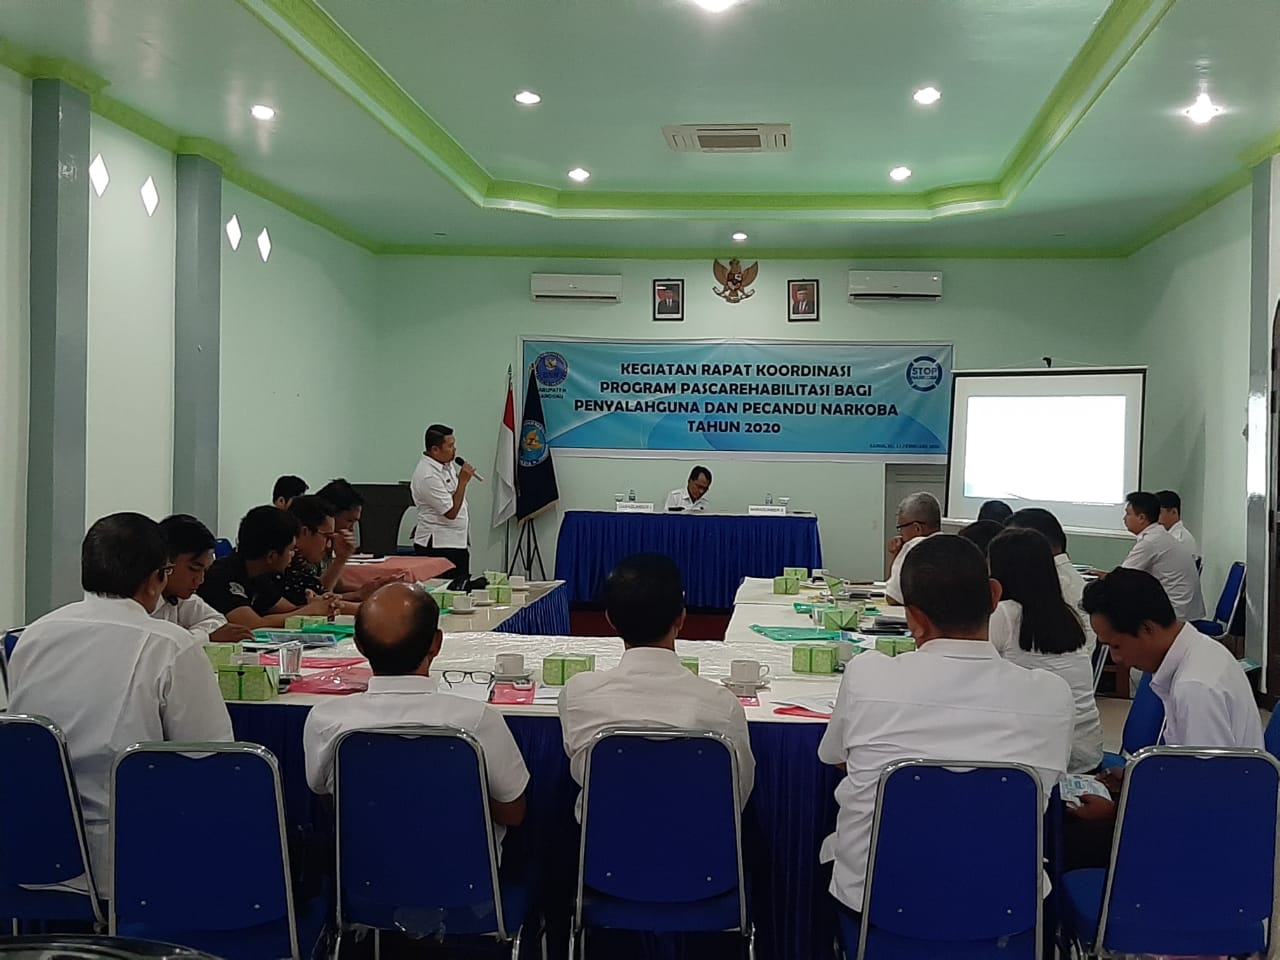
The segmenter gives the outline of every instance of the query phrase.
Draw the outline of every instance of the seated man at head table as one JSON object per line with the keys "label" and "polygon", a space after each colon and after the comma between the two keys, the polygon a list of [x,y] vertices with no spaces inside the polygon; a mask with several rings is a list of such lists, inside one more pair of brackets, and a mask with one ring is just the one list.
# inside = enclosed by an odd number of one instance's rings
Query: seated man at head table
{"label": "seated man at head table", "polygon": [[225,617],[198,596],[197,592],[214,560],[215,539],[211,531],[195,517],[177,513],[161,521],[159,525],[169,546],[172,569],[168,577],[160,603],[152,613],[153,617],[171,622],[191,632],[202,642],[235,642],[253,639],[252,631],[243,625],[228,623]]}
{"label": "seated man at head table", "polygon": [[252,508],[242,519],[238,529],[236,550],[213,563],[199,589],[200,596],[230,621],[254,629],[284,627],[287,617],[298,615],[332,617],[337,611],[338,599],[329,595],[312,596],[302,605],[291,603],[283,596],[279,576],[288,569],[295,551],[300,525],[292,514],[270,505]]}
{"label": "seated man at head table", "polygon": [[706,496],[712,482],[712,474],[706,467],[698,465],[692,469],[685,488],[671,491],[666,500],[665,509],[669,512],[703,512],[708,504]]}
{"label": "seated man at head table", "polygon": [[[1082,604],[1100,641],[1109,647],[1112,660],[1121,668],[1135,668],[1151,674],[1151,689],[1163,702],[1165,715],[1160,742],[1170,746],[1264,748],[1263,731],[1252,688],[1239,663],[1224,645],[1179,619],[1165,591],[1155,577],[1141,570],[1118,568],[1085,588]],[[1064,835],[1065,868],[1105,867],[1109,860],[1116,805],[1105,797],[1084,795],[1076,807],[1069,806]],[[1097,777],[1116,795],[1122,784],[1123,768],[1114,768]]]}
{"label": "seated man at head table", "polygon": [[1036,770],[1046,798],[1066,768],[1071,746],[1074,710],[1070,686],[1060,677],[1043,670],[1024,668],[1002,658],[987,638],[988,620],[1000,596],[999,584],[989,578],[986,561],[974,545],[956,536],[935,534],[915,547],[902,565],[901,579],[907,623],[919,649],[891,658],[871,650],[855,657],[846,667],[830,722],[818,748],[819,759],[845,772],[835,794],[838,805],[836,832],[823,844],[823,861],[835,859],[830,889],[841,909],[855,916],[861,912],[879,777],[887,765],[909,758],[1025,764]]}
{"label": "seated man at head table", "polygon": [[707,730],[727,736],[737,757],[740,799],[744,806],[753,788],[755,769],[743,705],[725,686],[697,676],[681,664],[675,650],[675,640],[685,620],[684,597],[679,569],[671,558],[653,553],[633,555],[622,560],[607,577],[603,590],[608,621],[625,643],[620,666],[608,671],[581,673],[569,678],[559,699],[559,713],[572,776],[580,786],[583,781],[587,749],[595,735],[610,727],[650,727]]}
{"label": "seated man at head table", "polygon": [[51,719],[65,735],[84,819],[90,858],[99,892],[109,894],[112,876],[108,826],[111,770],[118,755],[133,743],[159,741],[232,741],[232,725],[208,659],[194,635],[181,627],[150,615],[161,601],[170,569],[170,548],[158,524],[137,513],[118,513],[97,520],[87,532],[81,549],[81,581],[86,597],[43,616],[24,631],[10,661],[11,714],[37,714]]}
{"label": "seated man at head table", "polygon": [[1155,495],[1160,507],[1159,523],[1177,540],[1187,546],[1195,558],[1199,560],[1201,556],[1196,539],[1183,523],[1181,515],[1181,498],[1177,492],[1170,490],[1160,490]]}
{"label": "seated man at head table", "polygon": [[482,747],[492,816],[501,837],[501,828],[521,824],[525,813],[525,790],[530,778],[525,762],[500,712],[487,703],[450,694],[430,674],[431,663],[440,652],[443,636],[438,628],[439,610],[432,596],[405,583],[384,586],[361,605],[355,624],[355,644],[368,661],[373,674],[366,693],[330,698],[312,708],[304,725],[304,749],[307,781],[317,794],[333,794],[336,742],[346,731],[407,724],[456,727],[473,735]]}
{"label": "seated man at head table", "polygon": [[898,506],[896,516],[896,535],[887,542],[887,551],[891,563],[889,576],[886,585],[886,601],[892,605],[903,605],[900,581],[900,574],[903,562],[912,549],[924,540],[939,533],[941,529],[941,507],[936,497],[928,492],[918,492],[905,497]]}
{"label": "seated man at head table", "polygon": [[1080,621],[1086,637],[1086,649],[1091,651],[1096,647],[1097,641],[1088,617],[1083,611],[1080,604],[1086,582],[1073,564],[1067,552],[1067,537],[1055,515],[1043,508],[1032,507],[1018,510],[1008,519],[1007,526],[1037,530],[1049,542],[1064,600]]}
{"label": "seated man at head table", "polygon": [[302,478],[294,475],[281,475],[274,483],[272,497],[272,503],[280,509],[288,509],[293,499],[307,493],[308,486]]}
{"label": "seated man at head table", "polygon": [[[1132,492],[1127,495],[1123,520],[1125,527],[1138,538],[1120,567],[1149,572],[1159,581],[1179,618],[1188,621],[1204,618],[1206,612],[1196,561],[1190,547],[1174,538],[1159,522],[1160,505],[1156,495],[1146,492]],[[1105,577],[1107,572],[1093,569],[1094,576]]]}

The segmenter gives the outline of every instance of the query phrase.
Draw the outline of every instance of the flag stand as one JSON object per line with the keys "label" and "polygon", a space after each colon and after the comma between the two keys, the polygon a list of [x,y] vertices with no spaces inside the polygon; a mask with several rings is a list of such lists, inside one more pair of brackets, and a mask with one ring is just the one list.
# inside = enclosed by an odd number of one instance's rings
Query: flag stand
{"label": "flag stand", "polygon": [[517,540],[514,554],[511,558],[507,574],[513,573],[518,563],[523,566],[526,576],[532,577],[533,563],[536,557],[540,580],[546,580],[545,570],[540,552],[534,519],[530,518],[520,523],[520,532]]}

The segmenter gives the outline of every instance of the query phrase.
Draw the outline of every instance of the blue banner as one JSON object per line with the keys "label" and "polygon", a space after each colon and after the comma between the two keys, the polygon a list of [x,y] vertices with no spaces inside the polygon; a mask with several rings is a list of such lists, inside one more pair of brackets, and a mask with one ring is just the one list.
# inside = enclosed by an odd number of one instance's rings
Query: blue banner
{"label": "blue banner", "polygon": [[523,340],[523,363],[534,372],[544,408],[547,442],[558,451],[607,451],[613,454],[757,455],[782,458],[795,454],[835,459],[934,460],[946,455],[949,435],[952,345],[939,343],[897,343],[716,341],[536,340]]}

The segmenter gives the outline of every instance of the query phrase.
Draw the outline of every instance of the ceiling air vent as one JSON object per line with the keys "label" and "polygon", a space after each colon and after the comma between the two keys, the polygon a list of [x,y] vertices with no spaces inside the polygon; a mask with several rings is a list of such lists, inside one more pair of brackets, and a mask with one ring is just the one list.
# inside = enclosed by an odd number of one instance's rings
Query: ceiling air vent
{"label": "ceiling air vent", "polygon": [[790,150],[791,145],[791,124],[688,124],[684,125],[667,125],[662,128],[668,146],[678,152],[728,153],[771,152]]}

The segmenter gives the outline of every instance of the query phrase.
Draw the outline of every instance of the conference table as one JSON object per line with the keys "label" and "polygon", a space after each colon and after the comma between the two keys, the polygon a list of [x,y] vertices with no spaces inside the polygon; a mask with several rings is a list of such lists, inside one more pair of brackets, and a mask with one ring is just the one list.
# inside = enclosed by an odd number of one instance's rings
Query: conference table
{"label": "conference table", "polygon": [[602,511],[567,511],[562,520],[556,550],[555,577],[568,583],[571,603],[598,603],[605,576],[626,556],[641,552],[658,552],[673,558],[682,572],[688,608],[730,609],[743,578],[775,577],[785,567],[821,568],[822,554],[816,515],[761,516],[701,513],[625,513]]}
{"label": "conference table", "polygon": [[[677,640],[677,653],[699,659],[699,673],[713,682],[728,676],[731,660],[749,658],[770,665],[771,684],[758,695],[759,705],[745,706],[756,769],[755,786],[742,821],[758,955],[763,960],[805,960],[829,957],[836,919],[826,887],[828,871],[818,864],[820,842],[834,829],[836,806],[832,795],[840,775],[817,759],[817,745],[827,725],[824,716],[778,714],[794,701],[831,707],[840,677],[793,674],[790,644],[772,641],[750,631],[748,621],[765,625],[796,625],[791,596],[753,603],[746,599],[766,582],[747,580],[739,630],[726,643]],[[537,872],[535,904],[547,918],[553,956],[562,946],[577,870],[574,804],[578,789],[569,772],[555,702],[560,688],[539,686],[534,704],[499,706],[530,769],[527,819],[518,832],[530,864]],[[325,810],[306,785],[301,733],[310,707],[324,701],[325,694],[285,694],[273,702],[228,704],[237,737],[269,747],[279,760],[285,791],[286,816],[293,831],[325,833],[329,828]],[[447,623],[443,647],[431,671],[438,676],[449,669],[492,670],[497,653],[521,653],[540,682],[540,660],[550,652],[594,653],[597,671],[616,666],[623,650],[620,639],[517,634],[491,631],[450,632]],[[482,699],[487,688],[470,683],[457,685],[453,692]],[[700,940],[690,956],[706,956],[707,945]],[[355,654],[354,648],[339,647],[333,655]]]}

